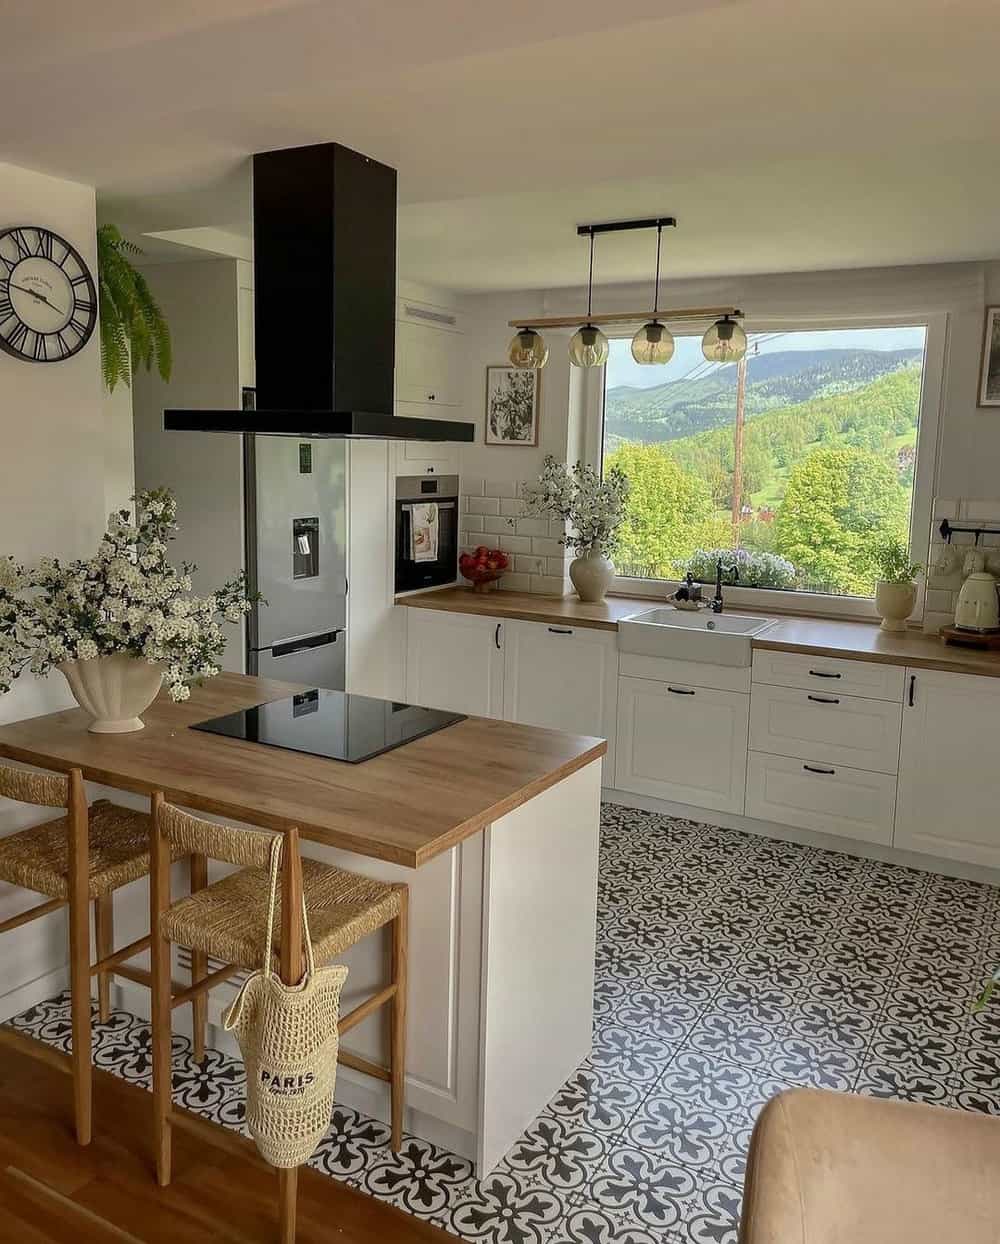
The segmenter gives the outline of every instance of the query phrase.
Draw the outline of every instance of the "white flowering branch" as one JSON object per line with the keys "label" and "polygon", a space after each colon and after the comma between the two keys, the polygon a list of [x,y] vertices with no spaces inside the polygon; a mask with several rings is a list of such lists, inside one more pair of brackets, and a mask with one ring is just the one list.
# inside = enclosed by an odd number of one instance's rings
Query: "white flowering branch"
{"label": "white flowering branch", "polygon": [[167,545],[176,530],[176,500],[167,489],[144,491],[134,496],[135,518],[127,508],[112,513],[96,556],[63,564],[51,557],[24,568],[11,557],[0,558],[0,694],[9,691],[14,680],[26,670],[43,676],[66,660],[87,660],[122,652],[163,667],[165,683],[172,700],[186,700],[190,694],[189,681],[218,675],[226,638],[221,622],[237,623],[251,608],[243,572],[207,597],[191,595],[191,576],[196,567],[186,562],[178,569],[167,560]]}
{"label": "white flowering branch", "polygon": [[599,552],[609,555],[614,550],[618,531],[625,517],[630,482],[620,468],[612,467],[603,479],[591,467],[578,462],[571,468],[547,454],[537,483],[524,488],[527,515],[550,517],[569,524],[570,530],[558,538],[559,542],[572,548],[579,556]]}

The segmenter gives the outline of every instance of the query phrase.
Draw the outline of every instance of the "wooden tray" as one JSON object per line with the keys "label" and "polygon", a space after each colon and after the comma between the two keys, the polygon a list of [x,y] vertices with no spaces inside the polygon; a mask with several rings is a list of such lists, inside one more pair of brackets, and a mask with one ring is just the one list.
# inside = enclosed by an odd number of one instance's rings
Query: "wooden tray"
{"label": "wooden tray", "polygon": [[939,633],[943,642],[947,644],[985,650],[1000,649],[1000,632],[980,633],[963,630],[953,626],[944,626]]}

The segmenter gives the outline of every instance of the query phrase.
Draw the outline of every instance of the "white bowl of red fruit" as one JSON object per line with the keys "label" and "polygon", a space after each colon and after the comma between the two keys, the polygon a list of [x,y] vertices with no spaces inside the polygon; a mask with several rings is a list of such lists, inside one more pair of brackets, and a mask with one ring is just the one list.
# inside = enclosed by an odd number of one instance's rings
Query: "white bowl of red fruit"
{"label": "white bowl of red fruit", "polygon": [[509,567],[509,555],[500,549],[489,549],[485,546],[478,546],[474,552],[463,553],[459,560],[459,569],[462,576],[471,582],[475,591],[484,592],[490,590],[490,585],[500,578]]}

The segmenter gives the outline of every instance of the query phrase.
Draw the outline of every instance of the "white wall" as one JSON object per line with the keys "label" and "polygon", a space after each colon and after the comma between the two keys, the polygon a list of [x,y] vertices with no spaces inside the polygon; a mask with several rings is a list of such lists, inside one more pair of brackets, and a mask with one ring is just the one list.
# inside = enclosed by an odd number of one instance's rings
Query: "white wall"
{"label": "white wall", "polygon": [[135,487],[132,396],[130,388],[119,382],[113,393],[102,392],[104,458],[104,508],[106,515],[113,510],[128,506]]}
{"label": "white wall", "polygon": [[[84,349],[68,360],[45,365],[22,362],[0,352],[0,553],[30,562],[47,553],[69,558],[90,554],[100,537],[105,519],[105,438],[97,333]],[[38,224],[49,228],[73,243],[96,274],[95,197],[93,188],[0,163],[0,221],[1,225]],[[34,1000],[33,981],[40,997],[59,985],[48,973],[59,970],[66,958],[64,920],[59,914],[3,936],[0,978],[0,1016],[7,1016]],[[0,721],[10,721],[64,707],[71,702],[64,680],[57,672],[45,680],[21,679],[10,694],[0,700]],[[23,892],[0,884],[0,920],[39,901]],[[39,817],[37,813],[0,800],[0,834]]]}
{"label": "white wall", "polygon": [[[753,276],[729,280],[664,282],[661,302],[667,306],[734,305],[745,310],[749,327],[765,324],[769,319],[886,316],[947,314],[949,337],[941,409],[940,441],[935,470],[935,495],[950,497],[1000,497],[1000,412],[975,407],[985,304],[1000,302],[1000,261],[972,263]],[[504,362],[511,331],[506,321],[524,316],[570,314],[586,306],[585,289],[476,296],[468,299],[466,417],[477,422],[477,442],[461,450],[462,477],[490,479],[526,479],[536,474],[545,451],[574,458],[581,450],[580,406],[586,395],[569,396],[571,368],[566,355],[567,333],[545,332],[551,354],[543,373],[539,449],[486,447],[482,442],[486,364]],[[630,310],[648,303],[649,285],[604,287],[594,291],[594,307],[599,311]]]}

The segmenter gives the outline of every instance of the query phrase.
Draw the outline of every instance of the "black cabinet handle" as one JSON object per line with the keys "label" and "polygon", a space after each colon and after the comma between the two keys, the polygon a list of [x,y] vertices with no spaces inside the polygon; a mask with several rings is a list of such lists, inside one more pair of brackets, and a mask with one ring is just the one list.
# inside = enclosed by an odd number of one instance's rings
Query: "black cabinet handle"
{"label": "black cabinet handle", "polygon": [[433,393],[429,393],[431,394],[428,394],[428,400],[431,401],[435,401],[437,396]]}
{"label": "black cabinet handle", "polygon": [[814,766],[808,764],[804,764],[803,769],[812,773],[824,775],[835,775],[836,771],[834,768],[826,768]]}
{"label": "black cabinet handle", "polygon": [[808,672],[810,676],[829,679],[840,679],[843,675],[839,673],[818,671],[810,669]]}
{"label": "black cabinet handle", "polygon": [[806,697],[811,701],[822,704],[839,704],[841,699],[834,697],[824,697],[810,694]]}
{"label": "black cabinet handle", "polygon": [[674,694],[684,695],[688,695],[692,696],[696,694],[694,689],[686,689],[673,687],[668,685],[668,691]]}
{"label": "black cabinet handle", "polygon": [[550,633],[564,635],[570,635],[574,633],[571,628],[563,628],[550,626],[547,628]]}
{"label": "black cabinet handle", "polygon": [[916,675],[911,675],[909,681],[908,706],[914,706],[915,698],[915,691]]}
{"label": "black cabinet handle", "polygon": [[497,650],[500,650],[501,646],[500,639],[502,623],[497,622],[496,626],[494,639]]}

